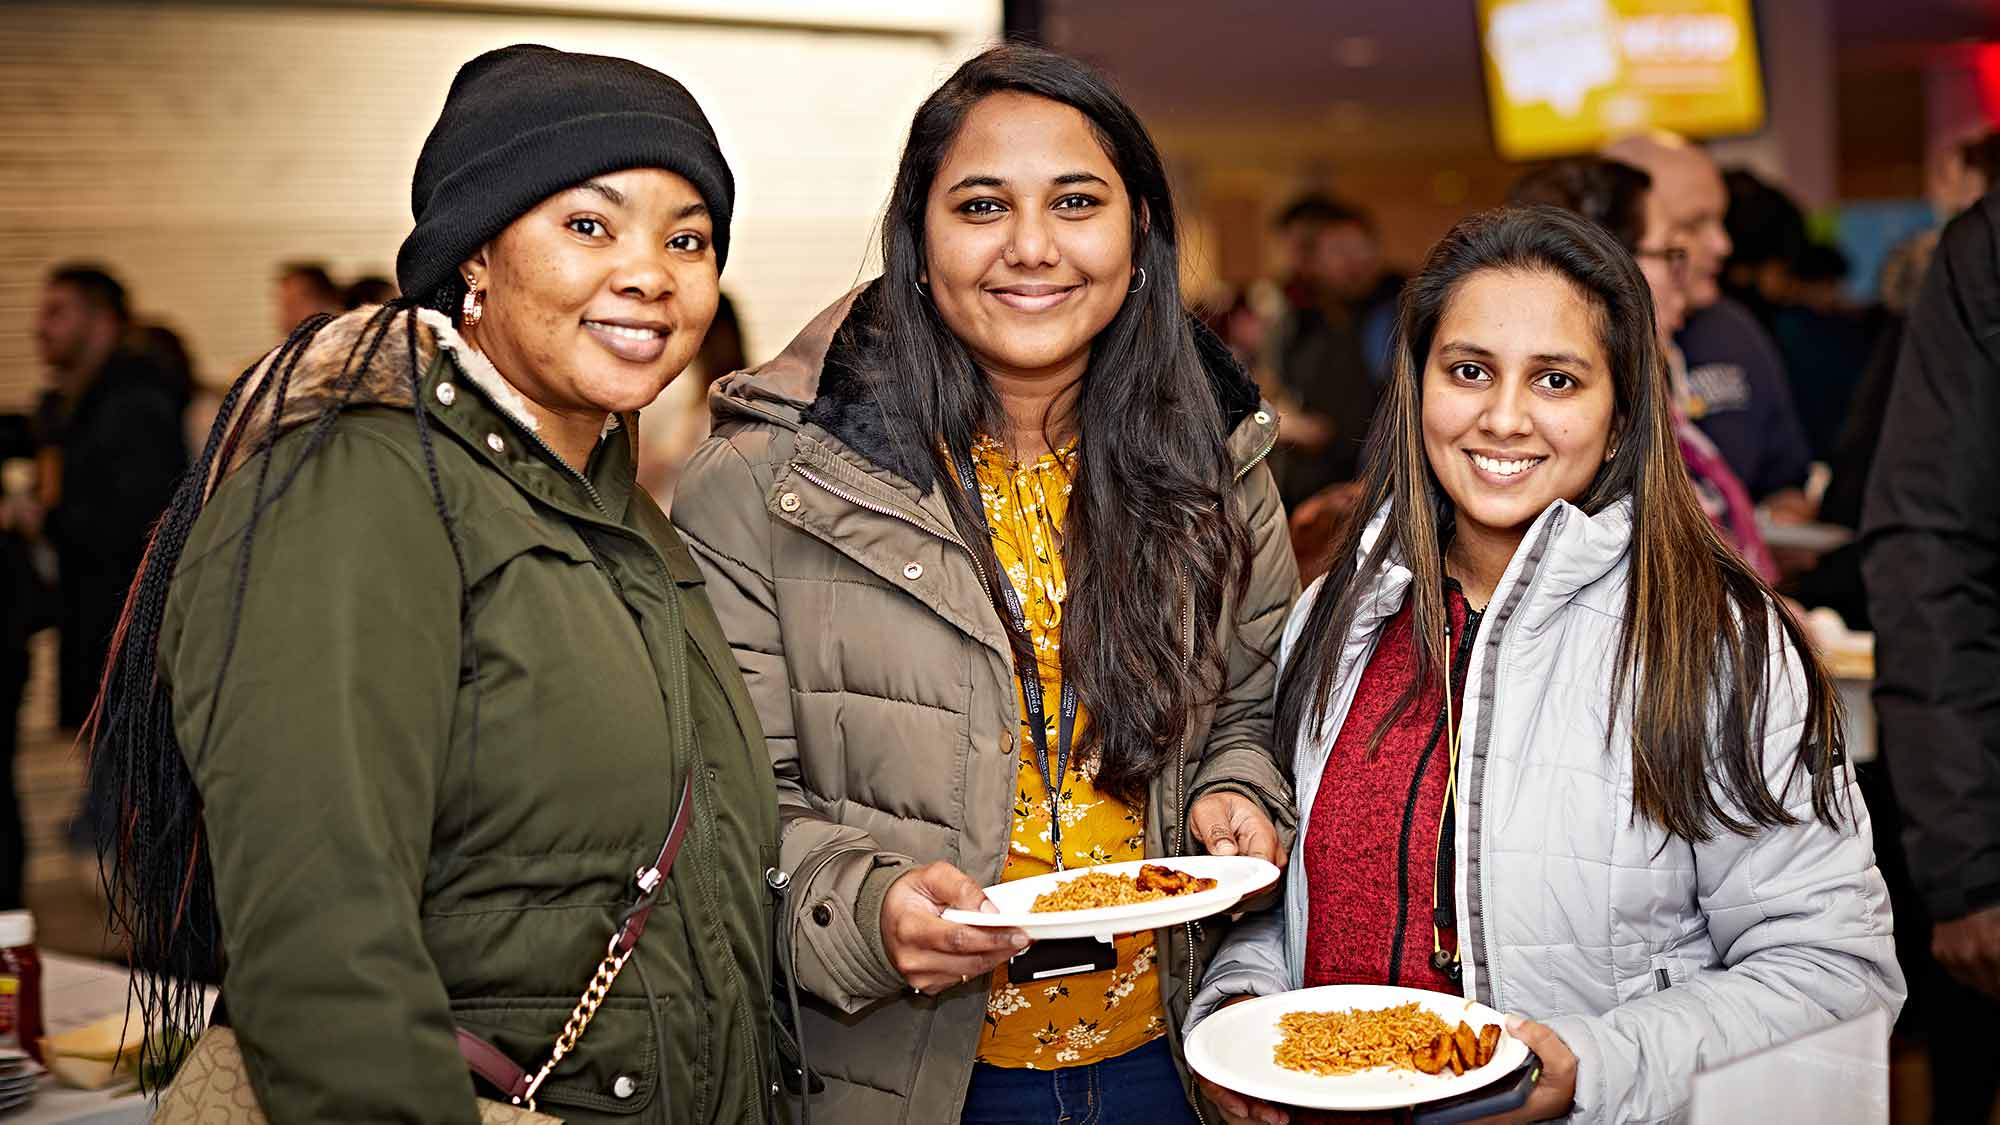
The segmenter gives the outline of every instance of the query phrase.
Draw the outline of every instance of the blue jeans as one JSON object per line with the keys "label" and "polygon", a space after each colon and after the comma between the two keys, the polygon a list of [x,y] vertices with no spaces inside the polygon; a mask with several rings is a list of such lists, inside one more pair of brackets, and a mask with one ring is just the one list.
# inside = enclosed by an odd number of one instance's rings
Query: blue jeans
{"label": "blue jeans", "polygon": [[961,1125],[1193,1125],[1196,1121],[1173,1060],[1168,1039],[1164,1037],[1101,1063],[1051,1070],[997,1067],[976,1062],[962,1115]]}

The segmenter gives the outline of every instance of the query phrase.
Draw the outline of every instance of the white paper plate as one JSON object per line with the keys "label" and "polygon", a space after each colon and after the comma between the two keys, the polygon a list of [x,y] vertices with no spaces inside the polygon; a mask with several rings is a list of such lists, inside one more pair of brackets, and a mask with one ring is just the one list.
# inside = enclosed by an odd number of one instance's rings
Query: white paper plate
{"label": "white paper plate", "polygon": [[[1051,873],[984,888],[986,896],[998,909],[997,913],[951,909],[942,912],[943,920],[973,926],[1020,929],[1035,940],[1087,937],[1103,938],[1173,925],[1225,912],[1242,900],[1272,886],[1280,876],[1278,867],[1255,857],[1206,855],[1166,859],[1144,859]],[[1029,910],[1035,898],[1080,875],[1093,872],[1135,876],[1141,867],[1150,864],[1164,866],[1201,878],[1217,879],[1217,886],[1207,891],[1121,906],[1086,910],[1034,913]]]}
{"label": "white paper plate", "polygon": [[1273,1103],[1329,1110],[1377,1110],[1407,1107],[1473,1092],[1508,1075],[1528,1057],[1526,1045],[1504,1031],[1494,1057],[1487,1065],[1459,1074],[1426,1075],[1412,1070],[1377,1068],[1346,1075],[1320,1076],[1279,1067],[1273,1056],[1281,1037],[1278,1020],[1288,1012],[1388,1008],[1416,1001],[1454,1027],[1463,1020],[1476,1030],[1502,1022],[1501,1015],[1485,1005],[1449,994],[1393,986],[1339,985],[1293,991],[1249,1000],[1221,1009],[1200,1023],[1185,1041],[1186,1062],[1196,1073],[1227,1089]]}

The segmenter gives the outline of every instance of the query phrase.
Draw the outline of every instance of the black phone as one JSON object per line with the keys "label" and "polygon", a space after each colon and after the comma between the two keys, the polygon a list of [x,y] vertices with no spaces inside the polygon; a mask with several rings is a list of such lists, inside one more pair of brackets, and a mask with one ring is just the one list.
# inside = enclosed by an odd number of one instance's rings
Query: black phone
{"label": "black phone", "polygon": [[1521,1108],[1538,1083],[1542,1073],[1542,1061],[1530,1050],[1525,1061],[1507,1076],[1489,1085],[1465,1094],[1411,1108],[1408,1125],[1456,1125]]}

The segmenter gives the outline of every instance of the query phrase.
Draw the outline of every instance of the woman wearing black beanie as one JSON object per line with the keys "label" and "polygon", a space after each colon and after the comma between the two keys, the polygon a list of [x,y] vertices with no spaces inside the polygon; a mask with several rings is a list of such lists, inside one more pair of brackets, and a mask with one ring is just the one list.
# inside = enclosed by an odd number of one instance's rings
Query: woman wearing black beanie
{"label": "woman wearing black beanie", "polygon": [[773,784],[757,718],[685,546],[634,478],[635,417],[691,360],[714,314],[733,201],[733,179],[700,106],[674,79],[628,61],[519,45],[479,56],[461,69],[417,164],[411,197],[415,225],[397,259],[402,302],[306,323],[231,389],[197,466],[161,523],[126,611],[89,742],[93,801],[111,832],[102,856],[117,925],[141,970],[134,995],[156,1024],[192,1033],[204,1022],[198,980],[221,984],[212,1024],[162,1103],[160,1120],[210,1120],[247,1087],[271,1120],[478,1122],[483,1098],[575,1121],[763,1122],[772,1092],[768,863],[777,831]]}

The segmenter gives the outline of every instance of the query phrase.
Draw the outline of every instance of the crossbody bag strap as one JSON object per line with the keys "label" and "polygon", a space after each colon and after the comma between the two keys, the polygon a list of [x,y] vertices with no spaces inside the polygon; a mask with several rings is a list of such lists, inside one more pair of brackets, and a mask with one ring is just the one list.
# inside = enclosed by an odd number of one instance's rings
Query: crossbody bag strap
{"label": "crossbody bag strap", "polygon": [[692,774],[685,780],[673,821],[656,861],[636,872],[637,897],[619,918],[603,958],[540,1069],[532,1077],[493,1043],[461,1027],[455,1029],[458,1049],[467,1066],[514,1103],[535,1112],[535,1095],[560,1061],[576,1047],[638,943],[680,851],[693,816]]}

